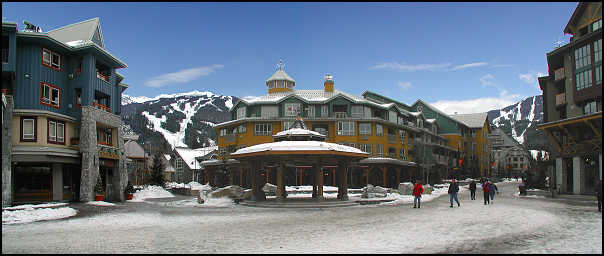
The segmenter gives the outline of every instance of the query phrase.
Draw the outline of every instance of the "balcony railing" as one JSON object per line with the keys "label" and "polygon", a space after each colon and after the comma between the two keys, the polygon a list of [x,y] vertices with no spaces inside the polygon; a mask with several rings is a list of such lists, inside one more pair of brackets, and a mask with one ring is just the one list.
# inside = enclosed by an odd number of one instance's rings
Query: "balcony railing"
{"label": "balcony railing", "polygon": [[96,108],[107,112],[112,113],[112,109],[107,106],[103,104],[95,103],[94,101],[93,106]]}
{"label": "balcony railing", "polygon": [[566,100],[565,93],[561,93],[556,95],[556,106],[558,106],[566,104]]}
{"label": "balcony railing", "polygon": [[562,68],[560,68],[554,71],[555,75],[555,77],[554,75],[556,81],[562,79],[566,78],[565,77],[564,68],[563,66]]}
{"label": "balcony railing", "polygon": [[334,112],[335,118],[347,118],[347,113],[345,112]]}
{"label": "balcony railing", "polygon": [[109,80],[108,76],[106,76],[100,73],[101,72],[96,72],[97,78],[98,78],[107,82],[109,82]]}

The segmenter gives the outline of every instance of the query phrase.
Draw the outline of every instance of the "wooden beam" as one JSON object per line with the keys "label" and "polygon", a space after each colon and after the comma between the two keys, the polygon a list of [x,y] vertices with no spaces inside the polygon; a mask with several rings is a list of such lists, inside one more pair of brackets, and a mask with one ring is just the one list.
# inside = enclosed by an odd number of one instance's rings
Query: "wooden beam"
{"label": "wooden beam", "polygon": [[280,163],[278,167],[277,168],[277,198],[280,200],[284,200],[285,198],[285,188],[284,184],[283,175],[284,169],[285,167],[283,163]]}
{"label": "wooden beam", "polygon": [[567,129],[566,127],[562,126],[559,127],[567,134],[567,135],[571,141],[576,143],[577,140],[574,137]]}
{"label": "wooden beam", "polygon": [[581,118],[565,121],[560,122],[556,123],[540,126],[536,129],[542,129],[540,130],[547,129],[552,127],[556,127],[571,124],[584,121],[584,120],[601,119],[602,117],[602,115],[600,113],[599,115],[595,115],[583,118]]}
{"label": "wooden beam", "polygon": [[600,133],[589,121],[585,120],[584,121],[592,130],[596,135],[598,138],[599,139],[601,140],[601,135]]}
{"label": "wooden beam", "polygon": [[550,129],[546,129],[544,130],[548,136],[554,143],[557,148],[558,152],[561,153],[562,151],[560,143],[552,134]]}

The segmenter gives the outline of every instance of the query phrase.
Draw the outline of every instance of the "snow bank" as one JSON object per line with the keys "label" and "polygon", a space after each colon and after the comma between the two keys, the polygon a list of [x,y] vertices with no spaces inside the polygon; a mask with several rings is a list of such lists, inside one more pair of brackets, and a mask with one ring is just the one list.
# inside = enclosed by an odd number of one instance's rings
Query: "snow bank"
{"label": "snow bank", "polygon": [[141,202],[145,199],[150,198],[161,198],[174,197],[174,195],[166,190],[160,186],[150,185],[152,186],[147,186],[133,194],[133,199],[127,201],[136,202]]}
{"label": "snow bank", "polygon": [[71,217],[76,215],[77,211],[74,209],[69,207],[53,208],[40,208],[36,209],[32,207],[28,207],[22,210],[6,211],[2,211],[2,224],[13,224],[33,222],[37,221],[59,219]]}
{"label": "snow bank", "polygon": [[56,207],[61,206],[66,206],[69,204],[67,203],[46,203],[42,204],[34,204],[36,205],[30,204],[21,205],[10,207],[4,207],[1,209],[6,210],[28,210],[40,208]]}
{"label": "snow bank", "polygon": [[113,203],[102,201],[88,201],[90,202],[85,203],[90,205],[105,206],[115,206],[115,204]]}
{"label": "snow bank", "polygon": [[190,189],[192,190],[207,191],[212,190],[212,187],[208,184],[210,183],[205,184],[201,184],[197,182],[193,181],[187,184]]}

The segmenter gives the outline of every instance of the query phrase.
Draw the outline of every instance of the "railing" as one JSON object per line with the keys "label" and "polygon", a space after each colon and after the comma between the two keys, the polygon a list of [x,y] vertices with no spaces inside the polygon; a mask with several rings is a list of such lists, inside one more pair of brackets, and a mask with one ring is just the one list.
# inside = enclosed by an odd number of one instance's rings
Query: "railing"
{"label": "railing", "polygon": [[93,102],[93,106],[98,109],[111,113],[112,113],[112,109],[107,106],[106,105]]}
{"label": "railing", "polygon": [[97,78],[98,78],[107,82],[109,82],[109,80],[108,76],[106,76],[100,73],[101,72],[96,72]]}
{"label": "railing", "polygon": [[79,145],[79,141],[80,139],[79,137],[75,137],[70,139],[70,144],[73,145]]}
{"label": "railing", "polygon": [[101,145],[108,146],[112,147],[113,145],[113,144],[108,142],[102,141],[97,141],[97,144]]}
{"label": "railing", "polygon": [[345,118],[347,117],[347,113],[345,112],[334,112],[335,118]]}
{"label": "railing", "polygon": [[554,76],[556,81],[561,79],[565,78],[564,67],[563,67],[561,68],[560,68],[554,71],[555,76]]}
{"label": "railing", "polygon": [[561,93],[556,95],[556,106],[558,106],[566,104],[566,100],[565,93]]}
{"label": "railing", "polygon": [[237,137],[237,134],[226,134],[228,135],[224,135],[223,137],[226,143],[228,143],[236,141]]}
{"label": "railing", "polygon": [[8,53],[9,53],[8,49],[4,49],[3,47],[2,52],[2,57],[1,55],[2,60],[2,63],[8,63]]}

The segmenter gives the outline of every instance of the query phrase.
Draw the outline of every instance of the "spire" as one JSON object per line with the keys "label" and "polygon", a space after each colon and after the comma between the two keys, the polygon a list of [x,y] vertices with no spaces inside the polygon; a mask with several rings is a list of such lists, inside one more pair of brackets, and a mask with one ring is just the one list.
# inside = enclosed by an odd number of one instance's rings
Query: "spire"
{"label": "spire", "polygon": [[277,63],[278,70],[283,70],[283,66],[282,59],[280,59],[278,65]]}

